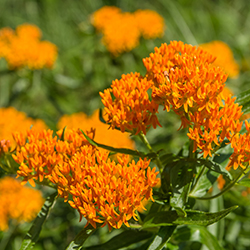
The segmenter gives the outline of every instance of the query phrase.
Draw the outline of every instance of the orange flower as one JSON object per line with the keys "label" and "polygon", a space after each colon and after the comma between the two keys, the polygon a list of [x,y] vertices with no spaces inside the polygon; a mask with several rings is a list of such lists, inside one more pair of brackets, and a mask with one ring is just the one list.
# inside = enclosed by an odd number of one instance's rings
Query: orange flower
{"label": "orange flower", "polygon": [[10,50],[9,46],[10,42],[14,35],[14,31],[10,28],[2,28],[0,31],[0,58],[3,57],[5,57],[9,52],[10,54],[9,50]]}
{"label": "orange flower", "polygon": [[5,177],[0,180],[0,198],[1,202],[0,211],[0,230],[3,231],[8,229],[8,219],[16,219],[19,223],[23,221],[30,221],[34,218],[41,208],[44,202],[44,200],[41,195],[41,193],[37,190],[22,186],[20,182],[11,177]]}
{"label": "orange flower", "polygon": [[119,8],[112,6],[105,6],[93,13],[91,17],[91,21],[94,27],[99,31],[103,32],[103,37],[102,41],[107,48],[113,55],[117,56],[121,53],[132,50],[139,45],[139,40],[141,35],[146,39],[150,39],[162,36],[164,31],[164,19],[160,15],[153,11],[149,10],[139,10],[134,13],[122,12]]}
{"label": "orange flower", "polygon": [[27,39],[28,40],[32,39],[37,40],[41,38],[42,34],[40,29],[36,26],[31,24],[26,23],[21,25],[20,25],[16,28],[16,32],[17,36],[23,39]]}
{"label": "orange flower", "polygon": [[160,48],[155,48],[155,53],[151,53],[149,57],[142,60],[147,70],[147,77],[155,82],[152,88],[152,98],[158,103],[163,104],[165,108],[169,111],[170,107],[181,116],[184,117],[186,112],[187,114],[189,109],[194,110],[202,110],[205,108],[208,110],[218,102],[219,96],[223,89],[226,76],[221,69],[212,67],[212,62],[216,59],[214,57],[198,48],[198,49],[194,46],[188,45],[181,42],[174,41],[169,44],[162,44]]}
{"label": "orange flower", "polygon": [[57,56],[57,47],[53,44],[47,41],[40,41],[41,36],[41,32],[39,28],[34,25],[28,24],[21,24],[16,29],[16,34],[7,28],[0,30],[0,43],[3,47],[3,49],[0,49],[0,56],[4,57],[8,63],[9,68],[13,69],[27,66],[31,69],[40,69],[45,67],[50,68],[53,66]]}
{"label": "orange flower", "polygon": [[231,142],[231,146],[234,150],[233,154],[230,157],[230,161],[227,167],[229,170],[232,166],[235,169],[239,168],[237,167],[239,166],[244,169],[250,164],[250,133],[249,124],[247,120],[246,119],[245,124],[247,131],[247,133],[243,134],[236,133],[232,138],[230,142]]}
{"label": "orange flower", "polygon": [[111,87],[111,88],[104,90],[104,93],[100,93],[108,118],[106,123],[110,123],[112,128],[118,127],[123,132],[128,131],[137,134],[141,131],[145,134],[148,129],[153,125],[155,129],[157,125],[161,126],[156,115],[158,111],[158,105],[153,101],[151,101],[147,92],[151,87],[153,83],[152,81],[145,78],[141,77],[139,73],[130,73],[132,74],[122,75],[122,79],[113,81]]}
{"label": "orange flower", "polygon": [[208,155],[212,156],[211,152],[212,152],[215,147],[220,145],[226,137],[230,142],[238,132],[241,130],[242,124],[239,120],[242,114],[241,108],[238,104],[234,102],[237,99],[228,97],[224,102],[226,103],[222,106],[218,105],[215,108],[210,110],[210,113],[202,111],[196,112],[193,114],[189,113],[192,126],[189,127],[189,131],[188,135],[190,139],[194,140],[194,151],[199,147],[204,153],[204,159]]}
{"label": "orange flower", "polygon": [[124,52],[129,51],[133,49],[137,46],[139,45],[140,32],[136,25],[136,20],[134,15],[130,13],[126,12],[119,15],[116,15],[108,22],[103,31],[103,42],[104,44],[110,52],[116,56]]}
{"label": "orange flower", "polygon": [[112,22],[112,20],[116,15],[121,13],[121,9],[117,7],[113,6],[105,6],[101,8],[93,13],[91,17],[91,22],[94,27],[99,31],[103,31],[104,29],[110,21],[111,20]]}
{"label": "orange flower", "polygon": [[[129,157],[124,155],[118,158],[118,163],[109,159],[107,152],[99,150],[88,143],[80,131],[70,130],[66,130],[62,141],[62,131],[57,131],[61,139],[52,136],[52,131],[48,130],[41,133],[36,133],[30,130],[27,137],[28,142],[23,142],[21,134],[14,134],[19,147],[13,157],[20,167],[17,173],[22,177],[24,182],[28,180],[33,185],[33,180],[42,181],[46,179],[55,184],[58,190],[59,196],[64,198],[71,206],[79,211],[81,218],[83,215],[94,228],[97,222],[110,227],[120,228],[123,223],[129,227],[128,220],[133,217],[136,219],[135,210],[143,207],[142,200],[147,199],[153,200],[152,193],[152,188],[158,184],[157,173],[155,169],[149,169],[149,161],[140,159],[137,163],[133,161],[129,164]],[[69,193],[73,200],[68,201]]]}
{"label": "orange flower", "polygon": [[10,145],[13,147],[15,146],[14,141],[12,137],[12,133],[15,131],[21,131],[25,133],[28,129],[29,131],[32,126],[32,130],[42,130],[47,128],[46,124],[41,120],[39,119],[34,119],[27,117],[25,113],[23,112],[18,111],[14,108],[13,107],[10,107],[6,108],[0,108],[0,117],[4,117],[5,118],[0,120],[0,140],[6,140],[10,142],[9,147]]}
{"label": "orange flower", "polygon": [[137,25],[142,35],[145,39],[152,39],[163,36],[165,26],[163,17],[158,14],[157,12],[150,10],[146,10],[148,9],[144,10],[138,10],[134,13],[136,18]]}
{"label": "orange flower", "polygon": [[163,105],[168,112],[171,108],[181,119],[181,127],[189,127],[189,131],[187,135],[194,141],[194,152],[198,147],[204,154],[204,158],[211,154],[214,149],[226,138],[230,141],[241,129],[242,124],[239,120],[242,115],[241,108],[235,102],[235,98],[231,98],[231,95],[225,94],[224,87],[227,76],[220,67],[215,67],[213,63],[216,58],[201,49],[181,42],[173,41],[168,45],[163,43],[160,48],[155,48],[155,53],[151,53],[149,58],[142,59],[147,70],[147,75],[148,79],[152,79],[154,83],[152,86],[152,97],[155,102]]}
{"label": "orange flower", "polygon": [[0,141],[0,157],[2,153],[5,153],[10,151],[11,149],[11,145],[10,140],[6,140],[4,139]]}
{"label": "orange flower", "polygon": [[134,149],[135,147],[134,142],[129,138],[129,134],[125,133],[121,133],[120,131],[116,130],[111,130],[109,129],[109,125],[104,123],[99,120],[99,110],[97,110],[89,117],[83,113],[77,113],[70,115],[66,115],[62,116],[58,122],[57,126],[60,130],[66,126],[70,129],[76,128],[75,129],[81,128],[84,131],[89,130],[92,128],[96,129],[95,130],[95,135],[94,139],[99,143],[107,145],[118,148],[125,148]]}
{"label": "orange flower", "polygon": [[216,60],[214,61],[214,65],[218,66],[224,69],[225,71],[229,76],[230,77],[237,77],[239,73],[239,67],[238,63],[234,60],[234,57],[232,52],[229,46],[225,43],[221,41],[212,41],[212,42],[201,44],[198,46],[200,47],[206,51],[207,51],[213,55],[216,56]]}

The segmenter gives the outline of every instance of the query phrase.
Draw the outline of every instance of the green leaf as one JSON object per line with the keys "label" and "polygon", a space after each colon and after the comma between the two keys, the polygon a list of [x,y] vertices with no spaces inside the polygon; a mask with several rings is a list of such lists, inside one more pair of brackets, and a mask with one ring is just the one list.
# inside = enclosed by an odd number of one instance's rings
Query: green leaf
{"label": "green leaf", "polygon": [[171,162],[175,159],[176,159],[176,156],[174,154],[170,153],[165,153],[167,154],[164,154],[160,156],[160,160],[162,164],[163,165],[165,166]]}
{"label": "green leaf", "polygon": [[197,225],[187,225],[177,229],[173,236],[175,242],[176,241],[182,242],[185,241],[196,241],[206,245],[209,250],[223,250],[223,249],[218,242],[215,236],[210,233],[205,227]]}
{"label": "green leaf", "polygon": [[90,138],[81,130],[80,130],[83,134],[89,143],[94,146],[103,148],[112,152],[120,153],[125,154],[136,156],[152,158],[156,157],[158,156],[154,153],[145,154],[145,153],[134,150],[123,148],[116,148],[102,144],[96,142]]}
{"label": "green leaf", "polygon": [[243,92],[238,95],[236,101],[239,105],[244,105],[249,102],[250,102],[250,89],[248,90]]}
{"label": "green leaf", "polygon": [[56,196],[57,196],[57,192],[56,192],[47,197],[47,198],[44,204],[33,223],[30,229],[26,235],[22,243],[20,250],[27,250],[32,249],[39,237],[43,224],[44,223],[53,204]]}
{"label": "green leaf", "polygon": [[250,179],[249,178],[245,178],[245,179],[240,180],[242,181],[237,182],[237,184],[242,186],[249,187],[250,187]]}
{"label": "green leaf", "polygon": [[159,226],[180,225],[196,225],[207,226],[212,224],[218,221],[223,218],[229,213],[233,210],[237,208],[239,206],[234,206],[229,208],[215,213],[205,212],[193,210],[187,210],[185,211],[187,216],[185,217],[179,216],[177,212],[173,210],[174,211],[163,211],[156,213],[147,215],[145,219],[143,224],[143,228],[157,227]]}
{"label": "green leaf", "polygon": [[130,245],[147,239],[151,237],[152,235],[152,233],[146,231],[128,230],[127,230],[118,235],[115,236],[111,239],[105,243],[100,245],[93,246],[84,248],[86,250],[101,250],[99,249],[106,250],[115,250],[126,247]]}
{"label": "green leaf", "polygon": [[[189,194],[189,197],[201,197],[207,194],[208,191],[213,185],[216,181],[219,175],[219,174],[206,168],[202,168],[198,174],[202,174],[197,183],[196,182],[192,190]],[[203,171],[203,173],[200,172]]]}
{"label": "green leaf", "polygon": [[177,162],[175,166],[171,168],[170,173],[170,181],[172,188],[172,196],[170,199],[170,204],[171,206],[176,208],[178,207],[182,209],[186,207],[185,206],[188,201],[188,195],[190,187],[190,183],[191,183],[194,177],[194,174],[195,168],[197,164],[196,162],[186,162],[182,160],[181,160]]}
{"label": "green leaf", "polygon": [[242,108],[242,112],[245,114],[249,113],[250,111],[250,102],[248,102],[245,104],[244,105]]}
{"label": "green leaf", "polygon": [[66,249],[67,250],[76,250],[81,248],[83,244],[88,238],[96,229],[95,229],[90,223],[87,227],[82,229],[74,239],[74,240],[70,242],[70,243]]}
{"label": "green leaf", "polygon": [[61,140],[64,141],[65,139],[65,131],[67,127],[66,125],[63,129],[62,136],[61,135]]}
{"label": "green leaf", "polygon": [[157,234],[154,238],[152,242],[147,249],[148,250],[158,250],[162,249],[167,242],[168,242],[172,235],[176,227],[177,226],[165,226],[160,228]]}
{"label": "green leaf", "polygon": [[231,175],[228,170],[227,170],[224,168],[218,163],[214,162],[210,160],[200,159],[200,163],[202,164],[211,170],[217,173],[221,174],[226,178],[230,179],[231,180],[233,179]]}

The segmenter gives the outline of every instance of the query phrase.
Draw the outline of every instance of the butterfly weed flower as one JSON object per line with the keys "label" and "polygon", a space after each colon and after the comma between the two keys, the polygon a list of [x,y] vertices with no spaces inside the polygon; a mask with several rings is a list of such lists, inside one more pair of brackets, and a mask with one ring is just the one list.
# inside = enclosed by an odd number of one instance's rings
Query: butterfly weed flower
{"label": "butterfly weed flower", "polygon": [[0,29],[0,58],[4,57],[10,53],[10,50],[9,45],[11,41],[11,40],[14,36],[14,31],[10,28],[6,28],[8,27]]}
{"label": "butterfly weed flower", "polygon": [[15,146],[15,142],[13,139],[12,134],[14,131],[18,132],[24,132],[24,133],[32,127],[33,131],[34,130],[40,131],[47,128],[46,124],[40,119],[34,119],[29,117],[23,112],[17,110],[13,107],[9,107],[7,108],[0,108],[0,116],[5,118],[0,120],[0,141],[2,140],[9,141],[9,146],[11,146],[12,150]]}
{"label": "butterfly weed flower", "polygon": [[24,67],[27,67],[31,69],[41,69],[45,67],[52,68],[57,57],[57,47],[53,44],[47,41],[41,41],[40,39],[42,34],[40,30],[37,26],[30,24],[25,23],[17,27],[15,31],[5,28],[2,30],[0,30],[0,44],[3,45],[3,53],[0,48],[0,56],[4,57],[8,64],[10,69],[16,69]]}
{"label": "butterfly weed flower", "polygon": [[207,52],[198,47],[186,44],[182,42],[173,41],[168,45],[163,43],[159,48],[155,48],[155,52],[151,53],[149,57],[142,59],[147,70],[147,78],[153,80],[152,91],[152,99],[157,103],[163,105],[167,111],[172,110],[181,118],[181,128],[188,127],[189,131],[187,135],[194,141],[194,152],[198,149],[203,153],[204,158],[211,156],[214,149],[220,145],[226,137],[230,142],[234,136],[240,131],[242,124],[239,120],[242,115],[241,107],[235,102],[236,98],[232,98],[230,94],[226,95],[224,89],[227,75],[221,67],[216,67],[213,63],[216,58]]}
{"label": "butterfly weed flower", "polygon": [[20,182],[11,177],[5,177],[0,180],[0,204],[1,202],[0,211],[0,231],[4,231],[8,229],[8,223],[10,219],[15,220],[19,223],[24,222],[28,222],[34,219],[37,214],[41,208],[44,202],[44,199],[39,191],[28,187],[23,186]]}
{"label": "butterfly weed flower", "polygon": [[95,12],[91,16],[91,21],[96,30],[102,33],[103,35],[102,41],[112,55],[117,56],[122,53],[130,51],[139,45],[141,35],[146,39],[151,39],[162,36],[164,32],[164,20],[159,14],[154,11],[148,10],[139,10],[133,13],[129,12],[122,12],[119,8],[112,6],[105,6]]}
{"label": "butterfly weed flower", "polygon": [[146,10],[138,10],[134,12],[134,14],[136,18],[136,22],[141,34],[144,38],[145,39],[154,39],[160,37],[162,37],[164,33],[165,25],[163,17],[156,12],[152,10],[144,9]]}
{"label": "butterfly weed flower", "polygon": [[103,36],[102,40],[104,44],[111,53],[112,54],[116,56],[120,54],[125,52],[130,51],[139,45],[140,33],[140,31],[136,25],[136,19],[135,17],[132,13],[126,12],[119,15],[115,15],[105,27],[103,31]]}
{"label": "butterfly weed flower", "polygon": [[109,22],[117,15],[121,14],[121,9],[117,7],[113,6],[103,6],[103,7],[94,12],[91,16],[91,22],[94,27],[99,31],[103,31]]}
{"label": "butterfly weed flower", "polygon": [[235,61],[232,50],[230,48],[227,44],[221,41],[210,41],[212,42],[201,44],[198,46],[202,48],[202,49],[216,56],[216,59],[213,64],[216,66],[223,68],[225,71],[229,76],[229,77],[234,78],[238,76],[239,74],[239,66],[237,62]]}
{"label": "butterfly weed flower", "polygon": [[[53,136],[50,130],[37,133],[38,132],[29,131],[26,144],[20,143],[16,153],[12,156],[20,166],[18,172],[18,176],[23,177],[23,182],[29,181],[32,185],[35,180],[40,182],[46,179],[53,183],[58,190],[58,195],[68,202],[71,206],[79,211],[81,218],[83,215],[93,227],[96,227],[96,223],[101,223],[103,226],[107,224],[110,228],[120,228],[123,223],[129,227],[128,220],[132,218],[136,219],[136,210],[143,207],[142,200],[149,199],[153,200],[152,193],[152,189],[159,181],[155,168],[151,169],[149,166],[150,161],[145,159],[140,159],[137,163],[134,161],[130,162],[129,156],[122,155],[117,157],[119,162],[112,161],[108,156],[108,152],[100,151],[95,147],[89,144],[80,132],[75,130],[66,129],[64,132],[64,141]],[[59,131],[59,137],[62,137],[62,131]],[[16,134],[15,138],[21,136]]]}
{"label": "butterfly weed flower", "polygon": [[154,82],[143,77],[138,73],[131,73],[126,75],[122,75],[122,77],[119,81],[118,79],[112,82],[111,88],[109,88],[100,93],[107,115],[107,121],[113,129],[116,127],[120,129],[123,132],[127,131],[132,133],[137,134],[142,131],[145,135],[147,131],[152,125],[155,129],[157,126],[161,126],[156,115],[158,111],[158,104],[154,100],[150,100],[150,97],[148,93]]}

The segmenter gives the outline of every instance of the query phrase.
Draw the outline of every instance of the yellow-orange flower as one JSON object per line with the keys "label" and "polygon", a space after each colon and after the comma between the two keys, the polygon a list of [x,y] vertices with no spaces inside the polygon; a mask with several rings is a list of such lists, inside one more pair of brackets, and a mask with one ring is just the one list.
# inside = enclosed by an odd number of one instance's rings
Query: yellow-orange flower
{"label": "yellow-orange flower", "polygon": [[121,132],[117,130],[113,130],[109,129],[109,125],[104,123],[100,121],[99,116],[99,110],[97,110],[89,117],[85,114],[81,112],[70,115],[65,115],[60,118],[57,125],[58,129],[62,129],[66,126],[70,129],[76,128],[74,129],[81,129],[84,131],[89,130],[92,128],[96,129],[95,130],[95,136],[94,138],[96,142],[114,147],[119,148],[125,148],[134,149],[135,147],[134,142],[129,138],[129,134],[125,133],[121,133]]}
{"label": "yellow-orange flower", "polygon": [[116,15],[108,22],[103,31],[103,43],[112,54],[117,55],[124,52],[130,51],[139,45],[140,32],[137,26],[136,25],[136,20],[135,16],[131,13],[126,12],[119,15]]}
{"label": "yellow-orange flower", "polygon": [[99,31],[103,31],[104,29],[107,25],[117,14],[121,14],[121,9],[117,7],[113,6],[104,6],[93,13],[91,17],[91,22],[94,27]]}
{"label": "yellow-orange flower", "polygon": [[154,128],[161,125],[160,124],[156,115],[158,111],[158,104],[155,103],[154,100],[151,101],[147,92],[153,85],[152,81],[142,77],[139,73],[131,73],[126,75],[122,75],[122,77],[120,80],[116,80],[112,82],[111,88],[107,89],[102,93],[100,91],[100,96],[102,97],[102,101],[105,107],[105,111],[108,117],[107,123],[111,123],[112,128],[118,127],[123,132],[128,131],[137,134],[141,131],[145,134],[148,129],[153,125]]}
{"label": "yellow-orange flower", "polygon": [[2,49],[0,45],[0,56],[4,57],[8,63],[9,68],[14,69],[23,67],[27,66],[31,69],[40,69],[45,67],[50,68],[53,66],[55,61],[57,57],[57,47],[53,44],[47,41],[41,41],[40,39],[42,34],[39,28],[34,25],[28,24],[22,24],[17,27],[15,34],[13,30],[6,28],[0,30],[0,44],[2,47]]}
{"label": "yellow-orange flower", "polygon": [[94,27],[99,31],[103,33],[103,37],[102,40],[104,44],[111,53],[116,56],[124,52],[130,51],[139,45],[139,40],[141,35],[146,39],[150,39],[162,36],[164,31],[164,20],[159,14],[154,11],[148,10],[139,10],[134,13],[126,12],[122,12],[119,8],[112,6],[105,6],[93,13],[91,17],[91,21]]}
{"label": "yellow-orange flower", "polygon": [[[18,172],[18,176],[23,177],[23,181],[29,181],[32,185],[34,180],[41,182],[46,179],[55,184],[58,190],[59,196],[64,198],[71,206],[79,211],[80,216],[84,216],[93,227],[96,227],[96,223],[106,224],[111,228],[120,228],[123,223],[129,227],[128,220],[133,217],[136,219],[135,210],[143,207],[142,200],[147,199],[153,200],[152,193],[152,188],[158,183],[157,174],[154,169],[149,168],[149,161],[140,159],[137,163],[133,161],[129,164],[129,157],[123,155],[118,158],[118,163],[108,158],[108,152],[100,151],[96,148],[88,143],[80,131],[66,129],[63,136],[62,130],[58,132],[60,139],[52,136],[52,131],[48,130],[41,133],[36,133],[31,130],[28,133],[27,139],[20,133],[15,133],[15,138],[18,145],[17,152],[13,156],[14,160],[20,165]],[[73,200],[68,201],[69,193]]]}
{"label": "yellow-orange flower", "polygon": [[158,37],[162,37],[164,33],[164,30],[165,26],[163,17],[158,14],[157,12],[150,10],[144,9],[146,10],[137,10],[134,14],[136,18],[136,22],[139,29],[142,35],[145,39],[153,39]]}
{"label": "yellow-orange flower", "polygon": [[181,127],[189,127],[188,137],[194,141],[194,152],[198,148],[204,153],[204,157],[211,156],[211,152],[226,138],[230,141],[241,129],[242,124],[239,120],[242,115],[241,108],[235,102],[236,98],[232,98],[230,94],[226,94],[224,90],[225,83],[227,76],[221,68],[214,66],[215,57],[200,48],[185,44],[182,42],[173,41],[168,45],[163,43],[160,48],[155,48],[155,53],[151,53],[149,58],[142,59],[147,70],[147,75],[148,79],[152,79],[154,83],[152,86],[152,97],[155,102],[163,105],[168,112],[171,108],[181,119]]}
{"label": "yellow-orange flower", "polygon": [[216,60],[214,61],[214,65],[218,66],[224,69],[227,74],[231,77],[237,77],[239,73],[239,66],[237,62],[235,60],[232,52],[229,46],[225,43],[221,41],[212,41],[212,42],[201,44],[198,46],[200,47],[206,51],[210,53],[216,57]]}
{"label": "yellow-orange flower", "polygon": [[20,111],[18,111],[14,108],[13,107],[9,107],[7,108],[0,108],[0,117],[4,118],[0,120],[0,141],[3,140],[9,141],[10,145],[15,146],[14,141],[12,137],[12,133],[16,131],[18,132],[22,131],[22,132],[26,133],[26,131],[31,129],[32,126],[32,130],[37,130],[39,131],[47,128],[46,124],[41,120],[39,119],[33,119],[29,117],[27,117],[25,113]]}
{"label": "yellow-orange flower", "polygon": [[0,199],[1,203],[0,210],[0,230],[3,231],[8,229],[8,223],[9,219],[15,219],[19,223],[25,221],[29,221],[33,220],[41,208],[44,202],[41,193],[37,190],[28,187],[22,186],[20,182],[11,177],[5,177],[0,180]]}
{"label": "yellow-orange flower", "polygon": [[9,45],[11,40],[14,36],[14,31],[10,28],[2,28],[0,31],[0,58],[3,57],[4,57],[9,53],[11,52],[8,50],[10,50]]}

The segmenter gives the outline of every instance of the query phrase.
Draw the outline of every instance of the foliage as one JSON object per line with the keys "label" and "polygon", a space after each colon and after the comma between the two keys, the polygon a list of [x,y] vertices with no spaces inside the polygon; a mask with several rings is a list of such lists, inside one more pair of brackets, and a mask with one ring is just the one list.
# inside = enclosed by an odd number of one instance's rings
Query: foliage
{"label": "foliage", "polygon": [[[192,1],[184,0],[126,1],[102,0],[98,1],[0,0],[0,29],[10,27],[13,33],[22,24],[29,23],[39,28],[43,40],[55,45],[58,55],[53,67],[45,68],[25,65],[10,67],[9,60],[5,61],[0,31],[0,129],[0,175],[2,180],[5,176],[21,177],[23,182],[27,181],[41,191],[46,201],[33,222],[25,222],[13,216],[8,225],[9,229],[0,232],[0,249],[89,249],[151,249],[249,249],[250,183],[248,176],[249,154],[248,146],[249,136],[248,114],[250,109],[249,81],[250,77],[250,50],[249,19],[250,7],[247,0],[229,1]],[[114,6],[126,16],[126,21],[110,18],[109,23],[120,30],[114,41],[108,40],[115,31],[107,28],[101,31],[93,26],[93,13],[107,5]],[[132,26],[123,28],[135,32],[136,42],[130,47],[115,53],[108,52],[108,44],[120,43],[129,36],[129,31],[122,32],[121,22]],[[164,35],[159,31],[151,40],[147,32],[155,31],[149,24],[145,25],[152,14],[165,22]],[[186,44],[199,45],[210,48],[211,58],[193,49]],[[214,57],[222,55],[219,65],[230,75],[227,81],[223,69],[213,67]],[[189,89],[202,80],[210,85],[198,92],[198,88]],[[192,75],[193,85],[184,86],[188,74]],[[22,52],[33,44],[22,40]],[[13,53],[11,58],[15,61],[23,54]],[[143,17],[139,17],[140,9],[148,9]],[[31,47],[32,55],[43,49]],[[138,13],[137,22],[131,19],[132,13]],[[145,29],[140,36],[135,26]],[[176,49],[173,58],[169,47]],[[193,66],[194,58],[199,58],[199,62]],[[88,177],[83,182],[81,178],[87,173]],[[39,121],[41,131],[35,130]],[[229,90],[224,93],[224,82]],[[33,36],[37,31],[28,30]],[[207,98],[203,104],[202,94]],[[168,89],[164,88],[168,84],[173,84]],[[177,50],[179,59],[174,58]],[[215,82],[213,73],[218,76]],[[43,130],[46,126],[52,130]],[[95,183],[106,183],[99,186]],[[203,121],[210,120],[209,124]]]}

